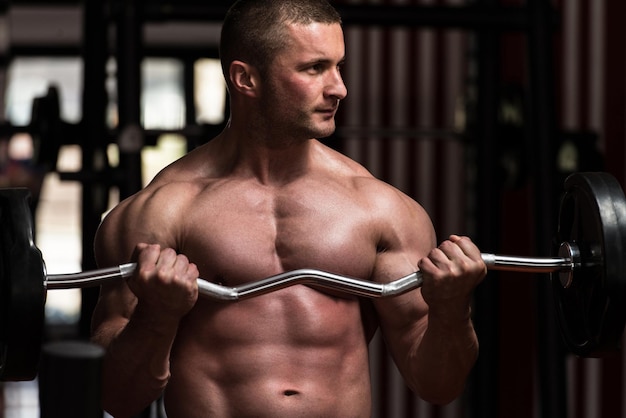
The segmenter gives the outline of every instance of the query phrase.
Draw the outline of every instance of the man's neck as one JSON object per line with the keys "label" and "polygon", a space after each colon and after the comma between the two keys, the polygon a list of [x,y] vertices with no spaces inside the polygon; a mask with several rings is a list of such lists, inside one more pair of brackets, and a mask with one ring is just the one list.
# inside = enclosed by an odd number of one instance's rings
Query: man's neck
{"label": "man's neck", "polygon": [[317,141],[313,139],[305,140],[299,140],[280,138],[267,138],[253,132],[244,132],[228,127],[216,140],[223,160],[232,172],[254,177],[262,184],[283,184],[299,177],[310,168],[312,154],[311,153]]}

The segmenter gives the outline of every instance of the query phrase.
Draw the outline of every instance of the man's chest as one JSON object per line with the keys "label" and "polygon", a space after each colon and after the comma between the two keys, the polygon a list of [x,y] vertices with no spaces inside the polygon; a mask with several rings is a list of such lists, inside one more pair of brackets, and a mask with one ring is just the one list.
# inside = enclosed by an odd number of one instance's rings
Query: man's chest
{"label": "man's chest", "polygon": [[286,200],[281,202],[250,202],[244,199],[235,205],[214,205],[198,213],[186,221],[182,252],[198,265],[201,274],[204,278],[233,285],[262,278],[282,272],[302,268],[313,268],[350,276],[368,278],[376,260],[378,235],[376,224],[368,212],[346,200],[326,202],[303,198]]}

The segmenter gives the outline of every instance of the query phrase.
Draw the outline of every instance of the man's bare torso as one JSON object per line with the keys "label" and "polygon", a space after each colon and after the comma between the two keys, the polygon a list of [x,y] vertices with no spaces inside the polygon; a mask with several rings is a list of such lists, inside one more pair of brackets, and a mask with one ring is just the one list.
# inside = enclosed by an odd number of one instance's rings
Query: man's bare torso
{"label": "man's bare torso", "polygon": [[[164,396],[170,418],[197,416],[277,417],[312,416],[370,416],[370,390],[367,343],[376,324],[363,320],[363,306],[369,306],[356,298],[299,285],[251,299],[234,303],[199,300],[195,308],[181,324],[171,358],[171,378]],[[356,194],[354,178],[333,178],[322,174],[300,178],[279,186],[262,185],[254,178],[232,178],[208,182],[190,195],[182,196],[194,210],[176,215],[181,238],[176,248],[198,266],[202,278],[228,286],[235,286],[286,271],[302,268],[314,268],[365,279],[371,277],[379,247],[376,220],[363,196]],[[156,202],[178,198],[167,195],[177,188],[168,185],[152,194]]]}

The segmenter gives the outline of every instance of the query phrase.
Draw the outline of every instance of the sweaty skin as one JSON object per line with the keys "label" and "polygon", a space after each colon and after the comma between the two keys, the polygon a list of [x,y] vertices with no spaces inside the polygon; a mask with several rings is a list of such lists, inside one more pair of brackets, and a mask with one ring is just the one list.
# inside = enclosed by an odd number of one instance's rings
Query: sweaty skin
{"label": "sweaty skin", "polygon": [[[103,384],[103,404],[116,418],[134,415],[163,393],[168,418],[211,417],[370,417],[371,399],[367,344],[379,326],[390,350],[409,386],[427,400],[445,404],[459,395],[477,354],[477,343],[469,312],[470,293],[486,272],[478,250],[469,239],[453,236],[437,248],[431,220],[418,204],[394,188],[374,178],[363,167],[312,138],[332,134],[337,103],[347,95],[338,69],[344,59],[343,36],[340,25],[291,25],[292,46],[276,59],[272,74],[262,81],[252,67],[236,62],[231,66],[233,115],[226,131],[163,170],[145,189],[118,205],[103,221],[94,244],[99,265],[108,266],[136,260],[139,266],[132,279],[103,287],[94,315],[93,339],[107,348]],[[405,295],[372,301],[300,284],[241,302],[217,302],[197,296],[196,277],[227,286],[235,286],[298,268],[313,268],[373,281],[389,282],[421,268],[424,274],[424,286]]]}

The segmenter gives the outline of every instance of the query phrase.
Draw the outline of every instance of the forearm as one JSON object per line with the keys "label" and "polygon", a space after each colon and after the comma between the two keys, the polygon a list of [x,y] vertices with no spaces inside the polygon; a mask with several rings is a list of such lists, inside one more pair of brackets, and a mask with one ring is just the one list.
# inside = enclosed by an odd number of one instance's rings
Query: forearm
{"label": "forearm", "polygon": [[411,354],[410,368],[413,376],[412,382],[415,390],[423,398],[433,403],[444,404],[451,402],[463,392],[467,378],[476,360],[478,353],[478,342],[469,313],[468,315],[453,319],[441,317],[433,314],[429,315],[428,326],[420,341]]}
{"label": "forearm", "polygon": [[149,315],[144,315],[136,310],[124,328],[113,338],[108,342],[103,368],[103,404],[105,409],[117,417],[134,416],[160,396],[168,381],[170,375],[169,366],[169,358],[172,345],[176,334],[177,324],[171,324],[159,323]]}

